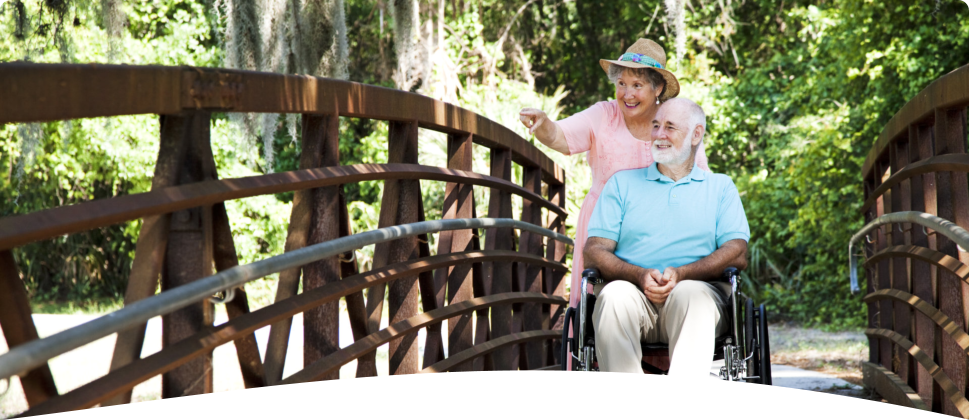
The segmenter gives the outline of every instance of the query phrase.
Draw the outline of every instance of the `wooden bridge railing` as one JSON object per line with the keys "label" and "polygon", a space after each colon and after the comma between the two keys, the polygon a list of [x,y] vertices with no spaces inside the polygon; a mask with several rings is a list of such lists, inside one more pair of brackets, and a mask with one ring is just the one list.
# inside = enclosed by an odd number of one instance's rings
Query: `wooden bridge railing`
{"label": "wooden bridge railing", "polygon": [[[417,330],[427,329],[422,371],[539,369],[560,364],[551,348],[564,308],[565,254],[572,241],[565,236],[565,179],[563,171],[536,148],[505,127],[472,112],[416,94],[331,79],[204,68],[139,66],[2,64],[0,74],[0,124],[158,113],[161,121],[161,141],[151,191],[0,219],[0,324],[11,351],[0,355],[0,376],[19,375],[30,408],[23,416],[129,402],[133,385],[163,373],[162,398],[212,392],[211,356],[213,347],[234,341],[246,387],[338,378],[338,367],[357,359],[357,376],[376,376],[375,348],[389,342],[390,374],[419,373]],[[39,341],[24,286],[11,250],[24,244],[138,219],[143,221],[125,297],[125,309]],[[303,113],[300,170],[238,179],[218,179],[209,139],[211,112]],[[284,254],[239,267],[224,204],[227,200],[295,190]],[[118,331],[110,374],[59,396],[47,363],[50,357]],[[390,121],[387,164],[339,166],[338,116]],[[341,185],[366,180],[385,180],[378,230],[353,235]],[[448,168],[418,165],[418,126],[448,134]],[[285,379],[282,375],[292,316],[304,312],[304,369]],[[244,282],[279,272],[275,304],[249,312]],[[425,221],[420,179],[446,181],[443,221]],[[148,318],[163,313],[163,351],[139,360]],[[341,350],[338,341],[338,300],[345,298],[355,343]],[[231,289],[236,297],[225,302],[229,322],[213,327],[212,291]],[[343,255],[368,244],[376,244],[372,270],[361,274],[352,258]],[[472,173],[472,144],[490,148],[491,175]],[[489,188],[488,220],[476,218],[473,186]],[[259,355],[253,330],[272,325],[264,361]],[[512,220],[511,195],[522,196],[521,220]],[[511,182],[512,161],[523,167],[523,186]],[[426,236],[439,231],[437,256],[431,256]],[[386,292],[391,327],[379,329]],[[442,320],[448,320],[448,359],[444,359]],[[304,292],[296,295],[301,278]]]}
{"label": "wooden bridge railing", "polygon": [[[967,362],[969,355],[969,337],[966,333],[966,322],[969,317],[969,252],[969,198],[966,109],[969,99],[969,66],[964,66],[938,79],[912,99],[890,120],[866,159],[863,168],[865,199],[862,211],[868,224],[851,242],[864,244],[868,284],[864,299],[868,306],[870,356],[864,367],[865,381],[890,401],[962,417],[969,417],[969,402],[966,398]],[[859,290],[853,271],[853,289]],[[851,255],[853,268],[858,255]]]}

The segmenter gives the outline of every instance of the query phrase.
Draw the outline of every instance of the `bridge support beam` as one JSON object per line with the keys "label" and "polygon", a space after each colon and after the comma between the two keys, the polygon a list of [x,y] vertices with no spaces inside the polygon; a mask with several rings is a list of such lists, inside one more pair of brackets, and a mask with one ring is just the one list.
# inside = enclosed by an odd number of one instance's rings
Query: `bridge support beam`
{"label": "bridge support beam", "polygon": [[[483,267],[485,281],[491,285],[491,294],[496,294],[512,292],[512,279],[513,263],[505,261],[497,261],[490,263],[486,263]],[[512,305],[497,305],[491,308],[491,338],[498,338],[512,334]],[[491,176],[512,181],[512,151],[505,149],[491,148]],[[511,195],[496,189],[490,189],[488,217],[495,218],[513,218]],[[514,230],[505,228],[497,228],[488,230],[485,241],[485,250],[514,250]],[[495,370],[512,370],[517,369],[518,344],[497,349],[492,356]]]}
{"label": "bridge support beam", "polygon": [[[542,305],[534,303],[522,303],[522,311],[523,331],[543,330],[543,326],[547,326],[548,318],[542,316]],[[523,264],[518,265],[519,276],[523,281],[523,291],[541,293],[543,292],[543,276],[542,269],[538,266]],[[524,370],[536,369],[545,365],[544,355],[546,354],[545,342],[529,342],[524,344],[525,352],[525,358],[520,368]],[[523,231],[519,243],[519,251],[525,253],[541,256],[545,254],[541,236]],[[541,170],[536,167],[523,167],[523,187],[541,195]],[[523,198],[521,221],[542,226],[541,207],[535,203]]]}
{"label": "bridge support beam", "polygon": [[[15,260],[10,250],[2,250],[0,254],[0,323],[8,348],[12,348],[21,344],[38,339],[38,334],[32,316],[29,300],[23,281],[20,277]],[[53,397],[59,396],[48,363],[29,371],[26,375],[20,377],[20,382],[29,406],[35,406]],[[8,388],[13,384],[7,383]]]}
{"label": "bridge support beam", "polygon": [[[418,221],[421,198],[420,184],[418,180],[390,180],[385,182],[382,196],[379,223],[380,228]],[[416,122],[391,122],[389,132],[388,163],[418,163],[418,127]],[[389,289],[388,299],[390,324],[407,319],[417,314],[417,276],[409,276],[397,280],[388,285]],[[413,333],[391,341],[389,345],[389,371],[391,375],[418,373],[418,351],[417,334]],[[373,270],[395,263],[418,258],[417,237],[409,237],[375,245]],[[368,318],[368,330],[372,332],[379,330],[385,293],[385,287],[379,286],[368,290],[367,304]],[[375,352],[370,352],[364,358],[375,357]]]}
{"label": "bridge support beam", "polygon": [[[931,173],[911,177],[911,210],[937,214],[936,206],[935,175]],[[937,303],[935,292],[934,268],[927,262],[911,258],[911,285],[913,294],[934,307]],[[915,162],[933,157],[931,127],[926,125],[911,125],[909,129],[909,162]],[[935,407],[933,411],[941,411],[941,391],[925,367],[916,363],[915,378],[915,388],[922,400]],[[914,326],[915,336],[914,343],[930,355],[935,355],[936,328],[934,322],[926,315],[920,312],[915,312]],[[936,250],[935,237],[930,237],[921,229],[911,229],[911,244]],[[908,383],[912,384],[911,377]]]}
{"label": "bridge support beam", "polygon": [[[304,345],[303,354],[304,366],[308,366],[320,359],[339,350],[339,301],[334,301],[305,312],[303,317]],[[340,238],[340,195],[342,185],[314,189],[311,221],[307,244],[311,245]],[[304,116],[303,138],[322,145],[319,166],[339,166],[339,119],[335,114],[327,116]],[[335,256],[316,261],[303,267],[303,288],[305,292],[340,280],[341,270],[339,258]],[[339,379],[339,370],[323,377],[324,380]]]}
{"label": "bridge support beam", "polygon": [[[446,278],[448,306],[474,298],[472,265],[457,265],[452,267],[437,270],[434,275],[439,278],[438,283],[445,283],[441,279]],[[467,218],[473,217],[473,199],[472,186],[466,184],[446,183],[444,205],[442,215],[442,219]],[[448,354],[455,354],[474,346],[471,312],[448,320]],[[452,135],[448,135],[448,168],[466,171],[472,171],[473,144],[471,135]],[[440,233],[437,250],[439,255],[455,252],[463,252],[471,250],[472,230],[457,230]],[[452,371],[472,371],[472,363],[464,363],[454,367]],[[479,319],[479,323],[488,321]]]}
{"label": "bridge support beam", "polygon": [[[969,225],[969,186],[965,172],[937,172],[936,176],[938,192],[938,216],[964,227]],[[966,152],[966,115],[965,108],[957,109],[935,109],[935,155]],[[966,302],[969,298],[969,287],[956,276],[943,270],[939,274],[939,308],[964,331],[966,327]],[[955,342],[946,335],[942,335],[941,346],[941,365],[944,371],[958,387],[959,392],[964,394],[966,385],[966,356]],[[938,251],[957,258],[965,264],[969,262],[969,253],[959,250],[955,243],[942,235],[937,235]],[[943,412],[950,415],[961,415],[953,403],[944,399]]]}
{"label": "bridge support beam", "polygon": [[[564,296],[566,272],[545,268],[544,276],[545,284],[545,289],[544,293],[556,296]],[[549,324],[552,330],[562,329],[563,325],[563,316],[567,306],[559,305],[544,305],[542,312],[548,314]],[[546,258],[565,264],[567,250],[566,245],[555,241],[548,241],[546,248]],[[548,185],[548,200],[564,209],[566,206],[566,186],[564,181],[561,185]],[[553,212],[547,212],[548,220],[547,225],[549,229],[564,235],[566,233],[565,218]],[[556,345],[550,345],[548,351],[547,360],[556,364],[562,364],[566,362],[559,360],[560,352],[555,350]],[[559,345],[559,340],[551,340]]]}
{"label": "bridge support beam", "polygon": [[[171,215],[165,260],[161,275],[161,287],[163,291],[185,285],[213,273],[213,253],[212,206],[205,206],[175,212]],[[175,126],[170,130],[163,130],[163,135],[179,136],[185,144],[185,153],[179,166],[175,169],[177,184],[186,184],[207,180],[207,157],[211,156],[210,135],[210,113],[202,111],[173,116],[163,116],[162,126]],[[162,398],[168,398],[212,392],[212,361],[210,352],[162,375]],[[214,308],[210,302],[204,301],[187,306],[162,317],[162,347],[167,347],[196,334],[213,323]]]}

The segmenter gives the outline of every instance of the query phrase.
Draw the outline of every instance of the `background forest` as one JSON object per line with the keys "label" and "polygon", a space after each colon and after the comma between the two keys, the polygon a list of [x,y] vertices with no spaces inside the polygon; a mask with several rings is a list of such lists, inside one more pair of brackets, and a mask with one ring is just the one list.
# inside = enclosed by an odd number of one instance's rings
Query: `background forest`
{"label": "background forest", "polygon": [[[428,0],[0,0],[0,62],[112,63],[211,66],[333,77],[414,91],[472,109],[527,136],[516,117],[523,106],[539,107],[559,119],[614,95],[597,59],[616,57],[638,37],[648,37],[665,46],[685,96],[698,101],[708,113],[707,151],[712,170],[731,175],[741,192],[752,231],[747,287],[787,319],[835,328],[863,325],[864,306],[849,294],[846,246],[851,234],[862,226],[860,165],[884,125],[905,102],[938,77],[969,62],[969,9],[962,1],[772,0]],[[158,117],[135,116],[0,126],[0,217],[148,190],[158,147]],[[25,246],[15,252],[35,305],[66,302],[84,307],[120,305],[140,225],[129,223]],[[300,116],[228,114],[215,116],[211,134],[220,176],[225,178],[296,169]],[[227,207],[241,258],[249,262],[282,252],[292,194],[232,201]],[[340,154],[342,164],[385,162],[387,127],[382,123],[342,118]],[[374,228],[379,210],[380,182],[346,186],[356,231]],[[573,220],[591,182],[584,156],[567,157],[545,149],[568,173],[568,204]],[[421,163],[441,166],[445,158],[444,138],[422,132]],[[273,278],[248,285],[255,307],[270,303]],[[425,209],[441,209],[443,183],[423,182]],[[487,173],[487,155],[476,154],[475,171]]]}

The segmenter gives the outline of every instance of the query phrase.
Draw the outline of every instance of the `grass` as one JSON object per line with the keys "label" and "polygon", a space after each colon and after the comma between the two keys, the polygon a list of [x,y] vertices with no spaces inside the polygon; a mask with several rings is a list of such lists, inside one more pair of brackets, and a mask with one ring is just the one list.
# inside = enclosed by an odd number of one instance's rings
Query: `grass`
{"label": "grass", "polygon": [[805,328],[789,323],[778,323],[770,325],[771,357],[772,363],[790,365],[803,369],[816,371],[835,376],[853,384],[862,385],[861,362],[868,359],[868,341],[861,328],[838,331],[826,331],[819,329]]}

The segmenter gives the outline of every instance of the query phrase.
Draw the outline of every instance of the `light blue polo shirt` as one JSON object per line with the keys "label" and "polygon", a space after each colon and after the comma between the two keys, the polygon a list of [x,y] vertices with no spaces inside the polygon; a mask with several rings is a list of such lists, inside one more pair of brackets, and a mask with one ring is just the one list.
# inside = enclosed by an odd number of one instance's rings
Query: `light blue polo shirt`
{"label": "light blue polo shirt", "polygon": [[651,167],[617,172],[608,181],[598,199],[589,223],[588,236],[606,238],[617,242],[615,255],[625,262],[646,268],[654,268],[662,271],[667,267],[676,267],[692,263],[709,255],[728,241],[735,239],[749,240],[750,234],[749,227],[737,189],[731,179],[726,175],[709,173],[695,166],[689,175],[675,182],[661,173],[654,162]]}

